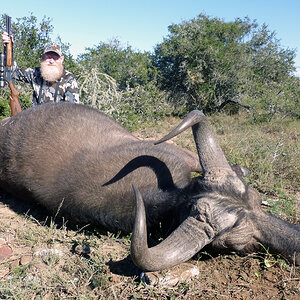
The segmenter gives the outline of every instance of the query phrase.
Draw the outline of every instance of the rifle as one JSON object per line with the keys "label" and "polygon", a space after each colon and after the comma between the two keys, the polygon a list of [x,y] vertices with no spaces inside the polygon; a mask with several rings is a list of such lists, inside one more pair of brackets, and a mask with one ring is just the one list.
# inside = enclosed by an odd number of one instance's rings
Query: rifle
{"label": "rifle", "polygon": [[13,116],[17,114],[22,111],[22,109],[19,100],[19,91],[15,88],[12,80],[13,66],[13,45],[12,38],[11,23],[11,19],[12,18],[7,15],[5,16],[6,22],[6,31],[9,35],[10,39],[9,43],[4,45],[4,54],[0,53],[0,86],[2,89],[5,85],[5,81],[7,82],[9,87],[11,91],[10,101],[11,115]]}

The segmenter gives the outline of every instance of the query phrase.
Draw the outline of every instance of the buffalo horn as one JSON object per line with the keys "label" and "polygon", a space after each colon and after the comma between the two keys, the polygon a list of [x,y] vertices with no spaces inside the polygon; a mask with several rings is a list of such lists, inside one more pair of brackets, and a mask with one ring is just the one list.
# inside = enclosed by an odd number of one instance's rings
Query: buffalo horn
{"label": "buffalo horn", "polygon": [[192,127],[194,137],[201,166],[206,177],[211,176],[217,176],[223,173],[233,173],[233,172],[225,157],[225,156],[214,134],[213,130],[206,117],[200,110],[195,110],[190,112],[184,120],[174,129],[168,134],[154,144],[158,144],[168,140],[173,137],[174,137],[188,128]]}
{"label": "buffalo horn", "polygon": [[141,194],[137,188],[133,186],[136,202],[136,217],[131,242],[131,257],[135,264],[141,269],[145,271],[155,271],[172,267],[185,261],[191,258],[206,245],[211,242],[214,236],[214,231],[207,223],[197,220],[193,217],[189,217],[167,238],[159,244],[151,248],[148,248],[145,208]]}

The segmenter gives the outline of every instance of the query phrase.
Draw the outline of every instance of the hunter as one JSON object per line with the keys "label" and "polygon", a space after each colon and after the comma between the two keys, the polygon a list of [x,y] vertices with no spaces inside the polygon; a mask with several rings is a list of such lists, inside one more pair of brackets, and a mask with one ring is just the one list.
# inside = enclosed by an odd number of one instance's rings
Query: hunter
{"label": "hunter", "polygon": [[[66,101],[75,103],[79,103],[79,91],[77,82],[73,75],[69,71],[65,70],[63,65],[64,57],[62,54],[61,46],[54,43],[51,43],[46,46],[42,55],[41,56],[41,62],[40,67],[30,68],[19,68],[15,62],[14,66],[13,79],[24,82],[29,83],[33,89],[32,106],[48,102],[53,102]],[[6,44],[10,42],[10,38],[7,32],[3,32],[2,37],[3,43]]]}

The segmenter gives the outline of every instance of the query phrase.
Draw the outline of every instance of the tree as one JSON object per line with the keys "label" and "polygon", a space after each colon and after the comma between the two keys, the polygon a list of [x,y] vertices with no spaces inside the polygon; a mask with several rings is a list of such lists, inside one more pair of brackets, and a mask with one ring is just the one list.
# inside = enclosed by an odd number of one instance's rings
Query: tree
{"label": "tree", "polygon": [[80,55],[78,61],[84,68],[89,69],[97,68],[99,72],[104,73],[112,77],[117,81],[119,88],[124,89],[128,87],[133,88],[141,85],[145,85],[151,81],[156,80],[157,70],[153,66],[151,55],[147,52],[142,53],[134,51],[130,46],[123,47],[118,39],[114,39],[107,43],[102,42],[94,48],[87,48],[85,53]]}
{"label": "tree", "polygon": [[166,93],[160,90],[157,86],[157,71],[152,62],[152,57],[148,52],[142,53],[134,51],[130,46],[123,47],[118,40],[113,40],[108,43],[101,43],[97,46],[93,48],[87,48],[85,53],[80,55],[78,60],[82,70],[79,80],[81,98],[84,103],[97,108],[111,116],[130,129],[135,128],[137,124],[146,120],[158,119],[162,117],[170,111],[170,105],[165,101],[166,97]]}
{"label": "tree", "polygon": [[232,22],[227,22],[218,18],[213,18],[200,14],[197,18],[187,21],[169,26],[169,34],[162,43],[157,45],[155,49],[155,64],[160,72],[162,87],[171,91],[171,100],[179,107],[183,107],[185,111],[197,108],[209,112],[214,112],[225,101],[232,100],[245,102],[245,104],[256,105],[256,99],[261,100],[259,96],[267,90],[270,82],[276,87],[273,92],[274,96],[282,89],[283,82],[289,81],[292,73],[295,69],[294,63],[295,51],[282,48],[274,33],[269,31],[266,25],[259,26],[256,22],[247,18],[241,19],[239,18]]}
{"label": "tree", "polygon": [[[25,67],[31,67],[39,64],[40,56],[42,54],[44,47],[46,43],[50,42],[50,36],[53,30],[53,27],[49,18],[44,17],[39,24],[36,17],[30,14],[30,16],[26,16],[12,21],[12,30],[14,38],[14,57],[20,66]],[[4,15],[2,15],[1,30],[5,30],[4,19]]]}

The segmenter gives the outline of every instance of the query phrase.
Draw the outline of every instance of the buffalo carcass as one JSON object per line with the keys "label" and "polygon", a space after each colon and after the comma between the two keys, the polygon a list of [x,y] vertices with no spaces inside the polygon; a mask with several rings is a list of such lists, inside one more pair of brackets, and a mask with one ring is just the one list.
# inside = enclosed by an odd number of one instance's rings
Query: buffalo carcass
{"label": "buffalo carcass", "polygon": [[[58,209],[72,220],[100,225],[112,230],[133,231],[131,255],[136,265],[145,270],[159,270],[173,266],[189,259],[206,245],[210,244],[214,247],[246,252],[254,250],[260,243],[274,251],[283,254],[300,264],[300,232],[298,227],[266,214],[260,209],[260,199],[258,193],[244,184],[241,178],[229,166],[208,122],[204,115],[198,111],[192,112],[165,140],[192,126],[200,163],[203,170],[203,176],[191,179],[191,172],[199,167],[193,155],[177,147],[167,144],[154,145],[149,141],[142,141],[133,136],[121,126],[103,114],[85,106],[66,103],[45,105],[27,110],[1,123],[0,134],[0,184],[4,188],[20,197],[34,199],[55,213]],[[146,229],[169,217],[177,221],[178,228],[160,244],[149,249],[147,245]],[[134,183],[137,206],[135,210],[134,194],[131,187]]]}
{"label": "buffalo carcass", "polygon": [[131,186],[134,182],[145,196],[145,204],[149,212],[149,226],[156,224],[163,219],[167,213],[178,205],[177,199],[168,192],[186,187],[191,182],[191,171],[201,171],[197,154],[182,149],[174,145],[167,144],[156,147],[153,142],[140,140],[115,121],[104,114],[87,106],[68,103],[44,104],[43,105],[26,110],[13,117],[3,120],[0,124],[0,186],[4,189],[22,199],[34,200],[55,213],[59,210],[64,215],[74,222],[86,223],[98,225],[113,231],[131,232],[133,227],[135,208],[134,194]]}

